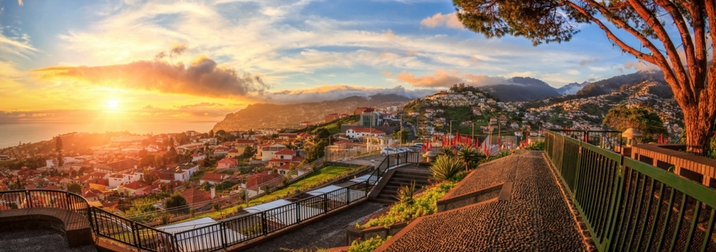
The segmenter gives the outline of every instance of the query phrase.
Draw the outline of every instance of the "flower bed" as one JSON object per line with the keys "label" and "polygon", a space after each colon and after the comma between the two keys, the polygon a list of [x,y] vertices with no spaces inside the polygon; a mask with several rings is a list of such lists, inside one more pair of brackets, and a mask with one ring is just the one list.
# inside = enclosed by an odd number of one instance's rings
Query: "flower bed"
{"label": "flower bed", "polygon": [[421,193],[415,196],[413,204],[406,204],[398,202],[391,206],[388,211],[377,216],[372,216],[365,224],[361,225],[357,223],[356,228],[365,228],[381,226],[386,227],[386,228],[397,223],[408,223],[413,220],[420,217],[436,213],[437,211],[437,201],[458,183],[456,182],[448,181],[444,181],[429,186]]}

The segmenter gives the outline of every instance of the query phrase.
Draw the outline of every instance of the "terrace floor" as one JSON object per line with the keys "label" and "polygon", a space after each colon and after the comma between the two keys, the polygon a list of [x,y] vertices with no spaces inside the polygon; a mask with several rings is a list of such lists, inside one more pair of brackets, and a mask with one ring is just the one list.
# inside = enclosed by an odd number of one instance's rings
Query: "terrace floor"
{"label": "terrace floor", "polygon": [[64,251],[81,252],[98,251],[94,245],[89,245],[71,248],[68,247],[67,239],[64,238],[63,235],[51,229],[30,229],[32,230],[10,231],[0,232],[0,251],[49,251]]}
{"label": "terrace floor", "polygon": [[280,251],[283,249],[306,249],[335,247],[346,246],[346,231],[348,227],[384,208],[383,204],[367,201],[365,201],[326,218],[310,224],[304,227],[291,231],[276,238],[265,242],[247,250],[259,252],[266,251]]}
{"label": "terrace floor", "polygon": [[577,222],[557,179],[540,151],[519,151],[512,155],[481,165],[458,185],[449,195],[456,196],[474,192],[501,183],[512,182],[512,192],[507,198],[494,199],[420,218],[412,223],[378,249],[386,251],[586,251],[591,250]]}

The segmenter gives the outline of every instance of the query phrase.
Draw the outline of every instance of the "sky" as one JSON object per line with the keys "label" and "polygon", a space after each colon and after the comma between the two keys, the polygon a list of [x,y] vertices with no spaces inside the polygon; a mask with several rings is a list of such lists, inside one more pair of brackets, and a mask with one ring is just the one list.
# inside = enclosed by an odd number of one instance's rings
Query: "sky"
{"label": "sky", "polygon": [[516,76],[539,78],[555,88],[574,82],[593,81],[636,71],[646,66],[612,46],[600,29],[587,25],[569,42],[533,45],[528,39],[517,37],[487,38],[464,28],[457,18],[451,0],[368,0],[294,1],[274,0],[142,1],[138,0],[58,1],[0,0],[0,124],[11,123],[80,121],[99,117],[128,119],[142,121],[219,121],[227,114],[258,102],[281,103],[307,102],[378,93],[401,94],[415,99],[460,82],[478,86],[499,83]]}

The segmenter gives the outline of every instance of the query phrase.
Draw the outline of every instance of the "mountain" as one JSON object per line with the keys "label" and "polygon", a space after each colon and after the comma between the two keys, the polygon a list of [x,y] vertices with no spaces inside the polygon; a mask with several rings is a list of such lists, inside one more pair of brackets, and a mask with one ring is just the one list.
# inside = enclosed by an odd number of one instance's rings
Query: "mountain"
{"label": "mountain", "polygon": [[562,95],[571,95],[575,94],[579,91],[585,86],[589,84],[588,82],[584,82],[580,84],[581,83],[573,82],[575,83],[570,83],[564,86],[557,89],[556,89],[559,94]]}
{"label": "mountain", "polygon": [[557,90],[546,83],[538,79],[527,77],[515,77],[507,79],[507,83],[480,87],[480,89],[492,95],[502,101],[530,101],[560,95]]}
{"label": "mountain", "polygon": [[260,128],[276,128],[297,127],[300,122],[307,121],[314,123],[323,122],[326,115],[334,113],[344,113],[352,115],[356,108],[361,107],[369,107],[382,108],[390,106],[401,106],[412,99],[406,97],[390,94],[378,94],[369,97],[354,96],[336,100],[325,101],[310,103],[288,104],[274,104],[262,103],[249,105],[246,108],[234,113],[227,114],[224,119],[216,124],[213,128],[215,132],[219,130],[230,131],[236,131]]}
{"label": "mountain", "polygon": [[575,94],[579,97],[591,97],[610,93],[613,91],[627,88],[645,81],[654,81],[660,84],[666,85],[663,75],[660,71],[640,71],[635,73],[617,76],[587,84]]}

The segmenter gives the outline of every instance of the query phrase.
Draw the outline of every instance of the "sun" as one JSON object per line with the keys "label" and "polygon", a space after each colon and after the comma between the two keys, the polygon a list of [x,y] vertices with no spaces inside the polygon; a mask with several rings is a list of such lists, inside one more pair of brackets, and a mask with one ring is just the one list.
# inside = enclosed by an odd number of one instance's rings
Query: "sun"
{"label": "sun", "polygon": [[117,100],[111,99],[106,101],[108,109],[114,110],[118,109],[119,104],[119,100]]}

